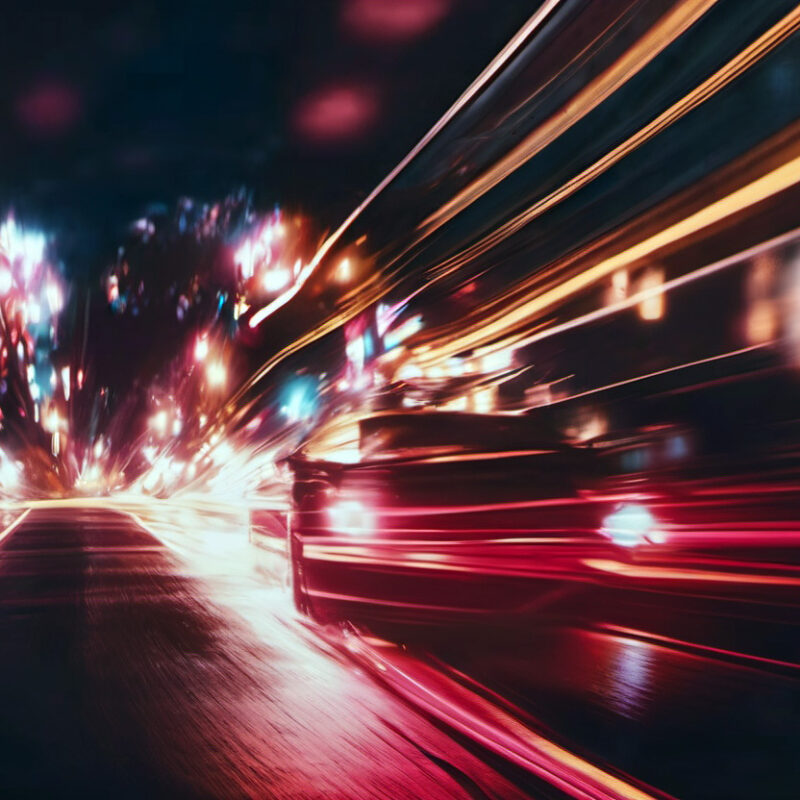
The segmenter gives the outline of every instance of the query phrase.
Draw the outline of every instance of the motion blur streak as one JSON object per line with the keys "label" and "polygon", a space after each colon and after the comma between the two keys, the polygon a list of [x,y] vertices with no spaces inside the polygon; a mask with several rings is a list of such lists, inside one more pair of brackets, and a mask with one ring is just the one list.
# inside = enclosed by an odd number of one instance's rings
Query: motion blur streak
{"label": "motion blur streak", "polygon": [[519,31],[439,120],[399,163],[350,214],[341,225],[321,246],[311,263],[311,267],[316,267],[350,226],[368,206],[425,148],[489,83],[562,2],[562,0],[546,0]]}
{"label": "motion blur streak", "polygon": [[[461,264],[463,258],[473,258],[485,252],[526,225],[549,208],[565,199],[605,171],[635,149],[711,97],[797,30],[800,25],[800,8],[798,8],[711,77],[630,138],[608,153],[600,160],[572,178],[570,182],[536,203],[524,212],[499,228],[489,237],[458,258],[457,264]],[[446,271],[453,267],[452,262],[442,265],[437,269]],[[781,187],[773,189],[772,193],[779,191]],[[749,203],[758,202],[757,198]]]}
{"label": "motion blur streak", "polygon": [[[508,309],[494,320],[490,320],[480,329],[456,338],[439,348],[426,350],[420,357],[425,362],[437,361],[496,339],[511,328],[530,319],[537,313],[566,299],[616,271],[673,243],[687,237],[800,182],[800,155],[786,163],[697,212],[571,278],[515,308]],[[503,341],[501,346],[508,346],[516,341],[512,338]],[[796,21],[800,25],[800,9]]]}
{"label": "motion blur streak", "polygon": [[344,645],[358,660],[379,668],[380,680],[436,718],[446,719],[450,726],[475,738],[487,747],[564,791],[568,796],[585,800],[651,800],[655,797],[666,797],[660,793],[653,794],[594,766],[542,736],[524,728],[510,715],[423,662],[411,659],[395,646],[362,638],[345,640]]}
{"label": "motion blur streak", "polygon": [[249,324],[252,329],[259,326],[262,321],[291,300],[300,290],[310,276],[314,268],[315,264],[313,263],[303,268],[293,286],[267,305],[257,311],[251,318]]}
{"label": "motion blur streak", "polygon": [[800,577],[752,574],[739,572],[735,573],[728,573],[720,571],[707,571],[631,565],[602,560],[588,559],[585,563],[589,568],[610,572],[627,577],[663,580],[715,582],[742,584],[751,584],[795,587],[800,586]]}
{"label": "motion blur streak", "polygon": [[[547,0],[441,118],[397,165],[348,216],[334,233],[328,236],[304,270],[302,283],[306,281],[352,224],[385,188],[391,184],[402,172],[449,123],[470,103],[546,20],[553,11],[561,4],[562,0]],[[258,383],[273,367],[287,356],[312,342],[343,322],[346,317],[338,315],[327,326],[323,326],[283,350],[270,361],[264,364],[257,373],[253,375],[239,395],[234,397],[234,402],[251,386]],[[257,313],[250,322],[251,327],[256,327],[272,313],[291,299],[301,287],[289,290],[285,295]],[[361,307],[376,300],[385,292],[385,288],[363,301]],[[355,309],[350,316],[354,315],[359,309]]]}
{"label": "motion blur streak", "polygon": [[665,282],[658,286],[637,292],[625,299],[563,323],[547,327],[520,340],[513,341],[516,347],[529,345],[596,321],[624,310],[638,306],[647,299],[661,295],[695,281],[704,279],[726,269],[739,265],[744,261],[770,251],[777,247],[800,240],[800,230],[794,230],[784,235],[688,273]]}
{"label": "motion blur streak", "polygon": [[[781,191],[797,182],[798,160],[793,159],[787,163],[698,212],[574,277],[555,288],[521,304],[510,293],[494,302],[501,308],[494,316],[489,311],[469,335],[452,337],[447,343],[419,354],[422,361],[429,364],[491,341],[550,305],[554,305],[628,263],[653,253],[670,244]],[[554,205],[562,202],[636,149],[716,94],[796,32],[800,23],[800,10],[798,6],[687,95],[665,110],[643,128],[607,153],[598,161],[467,249],[426,269],[429,281],[440,280],[497,246]],[[422,151],[460,109],[468,102],[542,21],[539,16],[553,10],[548,2],[509,45],[510,52],[481,76],[427,135],[323,244],[310,263],[303,280],[318,266],[361,213]],[[234,403],[286,358],[334,330],[382,297],[393,286],[388,272],[387,280],[380,280],[374,275],[351,295],[356,301],[282,349],[263,365],[233,398]],[[680,15],[683,4],[664,23],[675,37],[714,4],[707,2],[688,5]],[[280,299],[250,320],[256,326],[286,301]],[[514,162],[514,169],[521,167],[532,154]],[[642,48],[648,57],[654,55],[652,47]],[[401,252],[408,253],[417,239]],[[300,287],[286,293],[293,296]],[[391,264],[401,258],[402,254],[393,258]]]}
{"label": "motion blur streak", "polygon": [[689,652],[707,653],[713,656],[722,656],[751,665],[786,668],[794,671],[800,669],[800,663],[793,662],[753,655],[747,653],[699,644],[672,637],[663,636],[644,631],[611,624],[601,624],[601,628],[609,633],[633,638],[644,641],[651,641],[658,644],[685,649]]}
{"label": "motion blur streak", "polygon": [[582,398],[625,386],[659,376],[666,375],[693,367],[709,364],[754,352],[766,347],[770,343],[763,343],[724,353],[662,369],[654,372],[629,378],[599,387],[594,388],[553,401],[554,404]]}
{"label": "motion blur streak", "polygon": [[0,532],[0,543],[2,543],[7,537],[11,535],[16,528],[23,522],[32,509],[27,508],[10,524]]}
{"label": "motion blur streak", "polygon": [[[497,796],[522,799],[523,795],[443,734],[355,672],[293,619],[280,588],[264,584],[257,552],[248,558],[235,529],[206,513],[203,533],[186,539],[177,515],[164,509],[148,515],[153,528],[144,530],[101,500],[73,509],[68,522],[63,522],[64,507],[38,505],[3,545],[0,628],[4,635],[5,657],[0,665],[0,690],[4,719],[14,723],[15,737],[7,742],[2,771],[4,785],[12,796],[20,786],[35,796],[202,797],[239,798],[333,796],[344,798],[464,798],[455,774]],[[172,554],[163,541],[180,543],[181,557]],[[44,641],[50,657],[40,657]]]}
{"label": "motion blur streak", "polygon": [[[201,128],[217,86],[225,85],[210,137],[222,139],[214,164],[184,164],[196,190],[214,192],[241,169],[257,181],[220,197],[176,197],[170,185],[104,237],[98,268],[74,255],[73,203],[55,218],[37,205],[51,185],[38,174],[18,206],[53,233],[0,219],[0,640],[0,794],[182,797],[614,800],[795,798],[800,780],[800,82],[800,4],[795,0],[540,0],[535,4],[442,0],[288,4],[267,0],[250,8],[180,14],[144,35],[151,13],[104,20],[95,37],[146,79],[146,108],[171,107],[169,86],[184,36],[203,63],[189,70],[200,104],[189,128]],[[79,116],[60,131],[66,153],[85,135],[107,88],[75,86]],[[121,157],[110,153],[66,171],[90,182]],[[169,131],[171,147],[194,154],[192,132],[151,121],[144,128]],[[289,92],[257,69],[268,49],[276,76],[300,63]],[[286,187],[270,186],[279,157],[292,152]],[[457,63],[466,65],[455,84],[436,93]],[[167,169],[171,151],[152,154],[153,169]],[[250,125],[244,108],[268,110]]]}
{"label": "motion blur streak", "polygon": [[679,4],[668,12],[662,20],[650,29],[615,63],[570,100],[569,105],[562,108],[518,145],[489,171],[474,182],[427,219],[420,226],[428,234],[452,218],[543,149],[612,94],[622,83],[642,69],[718,1],[716,0],[691,0]]}

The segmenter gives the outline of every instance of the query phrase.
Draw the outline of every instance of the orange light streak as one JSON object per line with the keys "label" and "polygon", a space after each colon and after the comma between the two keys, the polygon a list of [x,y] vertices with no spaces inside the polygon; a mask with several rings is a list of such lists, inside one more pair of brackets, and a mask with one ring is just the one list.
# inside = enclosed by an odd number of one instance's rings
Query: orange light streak
{"label": "orange light streak", "polygon": [[800,6],[791,12],[706,80],[645,126],[593,164],[579,173],[562,186],[544,197],[465,251],[445,261],[437,268],[441,275],[447,274],[468,261],[484,253],[521,229],[550,208],[565,200],[633,151],[709,99],[751,67],[800,28]]}
{"label": "orange light streak", "polygon": [[[726,196],[620,252],[601,261],[549,290],[528,300],[515,308],[496,314],[492,321],[479,329],[455,338],[446,344],[420,355],[420,361],[427,362],[448,358],[497,338],[507,331],[529,320],[536,314],[560,302],[615,272],[666,247],[800,182],[800,155]],[[495,343],[497,347],[509,346],[510,340]],[[798,9],[798,24],[800,24],[800,9]]]}
{"label": "orange light streak", "polygon": [[[306,269],[307,273],[302,281],[298,279],[298,289],[352,224],[383,190],[394,181],[397,177],[463,108],[469,104],[472,100],[530,37],[544,22],[561,2],[561,0],[547,0],[534,14],[447,111],[397,165],[384,178],[348,216],[336,230],[325,240],[312,259]],[[288,297],[278,305],[271,304],[257,313],[250,322],[251,327],[255,327],[275,310],[292,298]]]}
{"label": "orange light streak", "polygon": [[421,223],[418,227],[427,235],[443,225],[527,162],[583,118],[647,65],[710,9],[718,0],[695,0],[679,4],[654,25],[614,63],[587,85],[567,103],[539,126],[495,165]]}
{"label": "orange light streak", "polygon": [[754,246],[746,250],[665,282],[660,286],[640,291],[623,300],[580,316],[573,319],[544,329],[514,341],[514,347],[522,347],[599,320],[635,306],[653,296],[664,293],[716,274],[726,269],[740,265],[744,262],[762,253],[782,246],[800,238],[800,227],[785,234]]}

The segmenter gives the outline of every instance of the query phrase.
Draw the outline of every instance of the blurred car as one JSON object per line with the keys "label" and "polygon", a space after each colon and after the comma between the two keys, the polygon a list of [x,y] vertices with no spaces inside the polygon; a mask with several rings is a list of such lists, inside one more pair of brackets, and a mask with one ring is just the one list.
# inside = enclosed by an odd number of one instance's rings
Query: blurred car
{"label": "blurred car", "polygon": [[358,451],[346,464],[310,444],[289,460],[294,476],[293,502],[289,528],[292,584],[296,606],[319,620],[360,619],[395,621],[445,620],[525,610],[546,602],[579,580],[593,580],[587,561],[624,557],[624,550],[650,536],[655,522],[644,505],[605,498],[594,490],[598,480],[597,455],[592,449],[544,440],[527,417],[441,412],[394,412],[374,415],[358,421]]}

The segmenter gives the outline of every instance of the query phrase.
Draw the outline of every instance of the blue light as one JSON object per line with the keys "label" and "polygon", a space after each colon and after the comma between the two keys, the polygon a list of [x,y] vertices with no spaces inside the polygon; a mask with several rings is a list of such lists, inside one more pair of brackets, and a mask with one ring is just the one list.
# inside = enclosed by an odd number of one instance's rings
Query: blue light
{"label": "blue light", "polygon": [[307,377],[297,379],[289,385],[284,393],[281,410],[290,423],[308,420],[315,414],[317,407],[317,383],[315,379]]}
{"label": "blue light", "polygon": [[669,459],[678,460],[684,458],[689,454],[689,446],[685,437],[679,434],[670,438],[667,443],[667,455]]}
{"label": "blue light", "polygon": [[374,343],[372,334],[368,331],[363,334],[364,348],[364,355],[365,359],[368,359],[374,355]]}

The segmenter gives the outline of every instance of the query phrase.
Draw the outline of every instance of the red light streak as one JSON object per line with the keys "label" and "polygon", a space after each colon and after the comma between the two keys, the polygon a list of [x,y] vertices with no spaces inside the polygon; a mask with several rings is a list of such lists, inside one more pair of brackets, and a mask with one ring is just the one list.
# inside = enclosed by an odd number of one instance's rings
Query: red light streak
{"label": "red light streak", "polygon": [[800,577],[769,574],[751,574],[743,572],[727,572],[705,570],[629,564],[602,559],[586,559],[583,563],[591,569],[614,574],[627,578],[642,579],[653,579],[657,581],[679,581],[742,584],[795,587],[800,586]]}
{"label": "red light streak", "polygon": [[345,649],[379,679],[416,706],[488,749],[547,781],[570,796],[584,800],[648,800],[660,796],[638,787],[630,779],[616,776],[578,756],[519,722],[519,717],[500,707],[431,666],[408,655],[397,647],[382,645],[374,640],[351,637],[343,641],[327,640]]}

